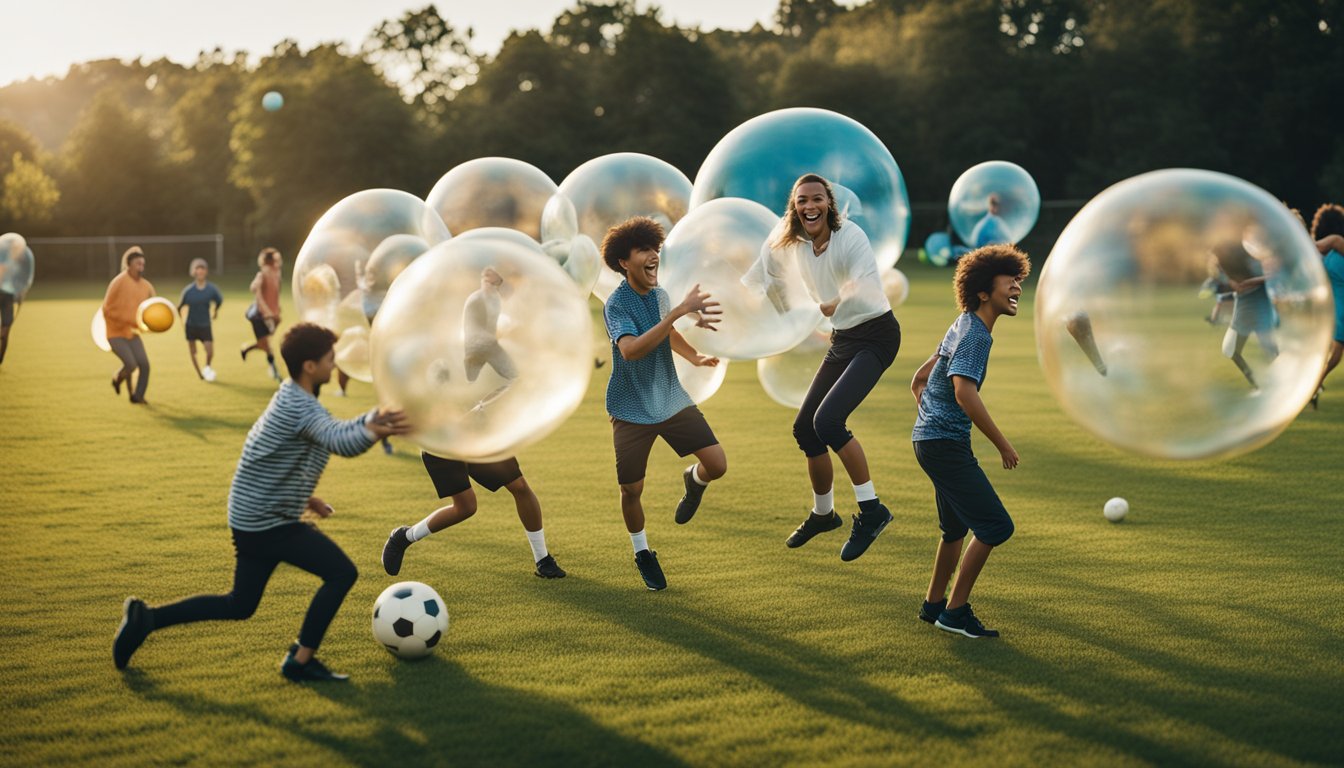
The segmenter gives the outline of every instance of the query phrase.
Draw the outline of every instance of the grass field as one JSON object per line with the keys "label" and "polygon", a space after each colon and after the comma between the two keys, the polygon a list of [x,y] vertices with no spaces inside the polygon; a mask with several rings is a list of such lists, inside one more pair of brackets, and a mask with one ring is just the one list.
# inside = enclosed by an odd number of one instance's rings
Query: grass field
{"label": "grass field", "polygon": [[[107,385],[117,363],[89,342],[88,327],[103,285],[38,283],[20,314],[0,377],[0,593],[8,618],[0,624],[0,764],[465,765],[1295,765],[1344,763],[1344,585],[1343,380],[1270,446],[1231,461],[1175,463],[1136,458],[1096,440],[1066,419],[1044,385],[1033,347],[1029,288],[1021,316],[1000,321],[984,400],[1023,458],[1009,473],[977,432],[975,448],[1017,524],[1017,535],[993,555],[973,598],[978,613],[1004,634],[997,642],[957,639],[916,620],[937,536],[931,489],[908,445],[914,411],[907,384],[954,317],[949,272],[902,262],[912,282],[912,298],[897,311],[905,336],[898,361],[850,424],[867,449],[878,491],[897,518],[862,560],[840,562],[841,530],[794,551],[782,544],[812,501],[787,411],[763,396],[752,363],[732,364],[723,389],[702,408],[727,450],[729,468],[689,527],[672,524],[684,462],[660,443],[652,458],[645,497],[651,537],[671,586],[652,594],[639,581],[620,517],[603,395],[608,367],[596,372],[583,405],[558,431],[519,457],[545,509],[548,543],[570,578],[547,583],[532,576],[529,550],[508,495],[481,493],[477,517],[413,547],[400,578],[428,582],[446,598],[453,624],[438,654],[417,664],[392,659],[370,636],[370,605],[388,583],[377,558],[389,529],[427,515],[438,501],[411,444],[329,464],[318,493],[338,510],[321,527],[351,555],[362,574],[328,634],[321,656],[354,679],[349,685],[292,686],[276,670],[317,581],[292,567],[278,570],[255,617],[242,623],[181,626],[152,635],[124,674],[113,669],[109,648],[126,594],[158,604],[193,593],[228,591],[234,559],[224,516],[228,486],[245,434],[275,388],[258,359],[240,363],[237,348],[247,334],[243,275],[225,281],[214,385],[196,380],[178,327],[147,342],[153,366],[147,408],[131,407]],[[322,398],[337,416],[350,417],[373,405],[372,387],[354,382],[349,399]],[[1101,504],[1116,495],[1128,497],[1132,515],[1121,525],[1105,523]],[[153,273],[147,276],[171,298],[187,280]],[[843,513],[854,503],[843,483],[835,491]]]}

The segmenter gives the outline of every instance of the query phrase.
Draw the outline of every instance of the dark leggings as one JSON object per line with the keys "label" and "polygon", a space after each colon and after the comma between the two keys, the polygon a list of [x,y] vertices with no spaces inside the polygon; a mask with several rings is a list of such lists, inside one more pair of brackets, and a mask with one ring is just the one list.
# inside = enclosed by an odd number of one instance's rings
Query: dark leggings
{"label": "dark leggings", "polygon": [[134,336],[128,339],[119,337],[107,339],[112,350],[123,363],[122,369],[118,372],[117,377],[128,382],[133,372],[138,368],[140,373],[133,395],[138,399],[142,399],[146,393],[150,370],[150,366],[142,339],[138,336]]}
{"label": "dark leggings", "polygon": [[873,351],[863,350],[847,360],[835,360],[830,354],[824,359],[811,384],[793,425],[793,434],[799,446],[808,458],[824,455],[829,447],[838,452],[854,437],[846,426],[847,418],[863,401],[876,384],[887,367]]}
{"label": "dark leggings", "polygon": [[232,591],[224,595],[200,595],[152,609],[153,627],[159,629],[177,624],[210,620],[245,620],[254,614],[270,577],[278,564],[285,562],[321,577],[323,582],[311,602],[299,633],[299,644],[314,650],[318,648],[328,627],[358,575],[356,567],[338,545],[314,527],[303,523],[295,523],[259,532],[232,531],[237,557]]}

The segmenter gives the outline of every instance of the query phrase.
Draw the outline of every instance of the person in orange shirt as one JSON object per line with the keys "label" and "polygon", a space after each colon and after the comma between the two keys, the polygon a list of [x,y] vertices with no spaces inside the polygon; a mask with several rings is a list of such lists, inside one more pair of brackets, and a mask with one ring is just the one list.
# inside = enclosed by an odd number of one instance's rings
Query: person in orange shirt
{"label": "person in orange shirt", "polygon": [[269,339],[274,333],[280,321],[280,287],[282,256],[277,249],[268,247],[262,250],[258,257],[259,271],[250,286],[255,302],[247,309],[246,316],[251,323],[256,340],[252,345],[244,343],[240,352],[242,359],[246,361],[248,353],[254,350],[262,350],[266,355],[272,376],[278,381],[280,376],[276,367],[274,355],[269,346]]}
{"label": "person in orange shirt", "polygon": [[[124,381],[132,404],[146,404],[145,397],[150,371],[149,363],[143,342],[138,334],[137,313],[141,303],[155,295],[155,289],[143,275],[145,267],[145,256],[139,246],[131,246],[121,257],[122,270],[109,284],[102,306],[102,312],[106,322],[107,338],[112,350],[124,364],[112,379],[112,387],[119,395]],[[138,369],[140,373],[133,392],[130,381],[132,374]]]}

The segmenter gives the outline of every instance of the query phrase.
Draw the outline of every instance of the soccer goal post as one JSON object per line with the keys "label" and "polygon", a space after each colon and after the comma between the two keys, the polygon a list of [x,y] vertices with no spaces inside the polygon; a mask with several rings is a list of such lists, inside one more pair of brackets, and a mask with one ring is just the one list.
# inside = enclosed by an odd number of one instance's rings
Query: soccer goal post
{"label": "soccer goal post", "polygon": [[187,276],[190,264],[196,258],[205,258],[215,276],[224,273],[224,239],[222,234],[202,234],[198,235],[121,235],[70,237],[48,237],[26,238],[43,275],[69,279],[109,279],[119,273],[121,254],[132,245],[140,245],[146,254],[147,277]]}

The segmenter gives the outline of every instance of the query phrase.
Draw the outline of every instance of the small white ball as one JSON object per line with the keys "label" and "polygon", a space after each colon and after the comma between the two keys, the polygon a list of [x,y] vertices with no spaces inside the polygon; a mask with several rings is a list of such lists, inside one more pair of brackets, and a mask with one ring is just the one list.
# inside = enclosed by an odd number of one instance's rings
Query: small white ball
{"label": "small white ball", "polygon": [[1126,516],[1129,510],[1129,504],[1124,498],[1116,497],[1108,500],[1105,504],[1103,510],[1104,517],[1109,521],[1114,523],[1122,521]]}

